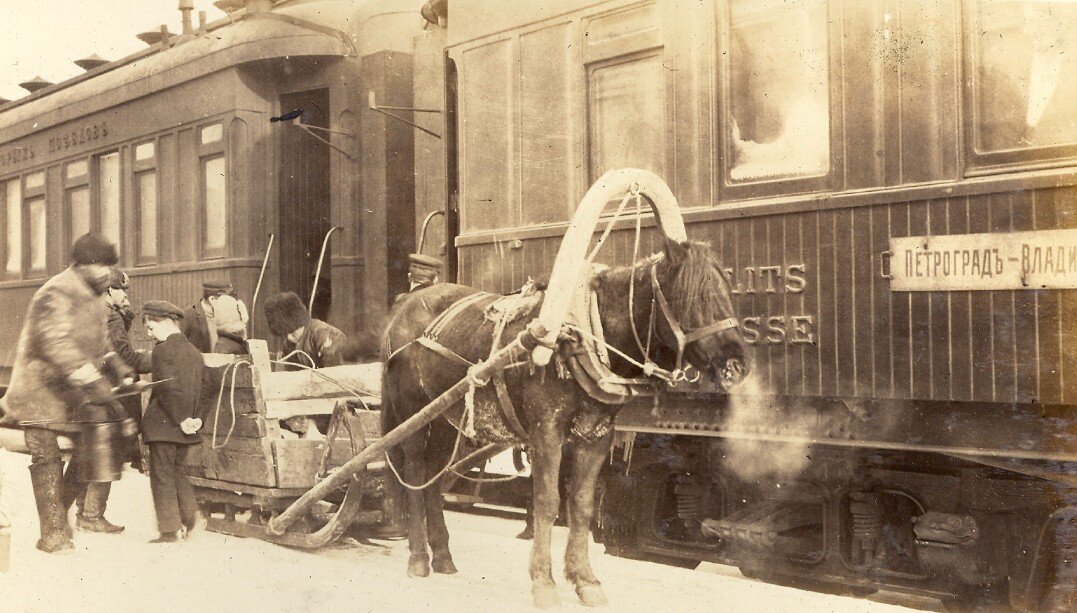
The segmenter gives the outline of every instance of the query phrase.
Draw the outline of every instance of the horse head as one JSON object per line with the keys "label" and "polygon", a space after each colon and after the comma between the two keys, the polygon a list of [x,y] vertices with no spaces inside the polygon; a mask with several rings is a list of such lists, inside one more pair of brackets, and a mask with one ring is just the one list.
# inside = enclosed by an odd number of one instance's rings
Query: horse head
{"label": "horse head", "polygon": [[650,272],[652,288],[657,306],[655,329],[658,339],[669,353],[675,353],[674,371],[683,374],[686,369],[684,361],[727,391],[747,377],[750,369],[747,346],[741,333],[738,318],[732,302],[730,283],[720,263],[706,243],[666,239],[663,257],[655,261]]}

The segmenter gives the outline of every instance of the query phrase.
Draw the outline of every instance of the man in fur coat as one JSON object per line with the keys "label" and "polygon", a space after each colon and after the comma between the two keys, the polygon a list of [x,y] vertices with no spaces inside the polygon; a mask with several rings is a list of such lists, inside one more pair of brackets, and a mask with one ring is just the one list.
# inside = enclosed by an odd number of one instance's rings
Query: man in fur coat
{"label": "man in fur coat", "polygon": [[[79,435],[81,422],[122,419],[125,413],[112,396],[112,384],[104,373],[110,371],[120,380],[130,379],[131,373],[110,349],[107,333],[107,307],[101,297],[109,288],[111,268],[118,262],[115,247],[99,235],[87,234],[78,238],[72,245],[70,266],[46,282],[34,295],[29,305],[17,345],[9,389],[3,400],[5,419],[22,425],[31,458],[30,473],[41,525],[41,535],[37,548],[50,553],[73,549],[66,510],[86,485],[80,484],[77,475],[78,454],[69,463],[66,476],[57,438],[59,434]],[[123,528],[109,524],[102,516],[108,483],[88,486],[80,528],[116,533]]]}

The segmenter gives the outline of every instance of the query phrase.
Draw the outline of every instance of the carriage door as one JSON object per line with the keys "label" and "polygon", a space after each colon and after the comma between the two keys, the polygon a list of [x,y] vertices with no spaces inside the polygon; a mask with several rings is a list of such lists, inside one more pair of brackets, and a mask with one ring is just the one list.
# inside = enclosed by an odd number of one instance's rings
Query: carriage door
{"label": "carriage door", "polygon": [[[330,207],[330,151],[328,146],[297,126],[287,126],[280,134],[280,180],[279,207],[280,282],[282,291],[295,291],[306,305],[309,301],[322,243],[331,226]],[[318,89],[282,95],[280,99],[280,113],[286,113],[295,109],[303,109],[302,124],[325,128],[329,128],[329,89]],[[311,317],[328,320],[331,297],[331,262],[327,252]]]}

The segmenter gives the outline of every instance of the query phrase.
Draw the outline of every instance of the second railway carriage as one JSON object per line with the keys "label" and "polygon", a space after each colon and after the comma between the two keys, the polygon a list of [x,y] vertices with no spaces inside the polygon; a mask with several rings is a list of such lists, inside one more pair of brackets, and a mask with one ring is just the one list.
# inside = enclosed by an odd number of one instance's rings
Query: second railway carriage
{"label": "second railway carriage", "polygon": [[[121,266],[130,273],[136,303],[152,297],[187,305],[200,298],[202,280],[230,279],[249,306],[270,234],[276,235],[260,300],[276,290],[293,290],[308,299],[324,237],[336,225],[343,229],[331,237],[314,311],[349,333],[378,326],[394,294],[406,289],[406,256],[413,243],[413,136],[411,128],[371,109],[372,104],[410,106],[412,82],[411,40],[421,25],[417,1],[249,0],[221,3],[230,16],[212,23],[190,24],[179,34],[151,31],[139,36],[150,44],[145,50],[110,63],[88,58],[86,73],[58,84],[28,83],[31,95],[0,105],[0,216],[3,268],[0,272],[0,359],[5,382],[26,304],[40,283],[66,266],[71,240],[92,229],[101,232],[119,246]],[[254,312],[254,336],[266,335],[261,312]],[[270,121],[294,110],[303,110],[299,119]]]}
{"label": "second railway carriage", "polygon": [[[574,207],[593,180],[610,168],[639,167],[662,174],[682,204],[690,238],[711,242],[727,268],[745,336],[754,345],[755,375],[744,391],[729,397],[706,389],[672,389],[654,402],[628,406],[618,415],[619,451],[606,477],[600,536],[611,553],[693,565],[704,559],[730,564],[764,580],[861,594],[882,587],[935,596],[958,608],[990,603],[1033,609],[1075,606],[1077,425],[1077,114],[1074,110],[1077,6],[1069,2],[965,0],[708,0],[702,1],[570,0],[507,5],[495,0],[432,1],[423,8],[430,25],[415,48],[423,66],[443,65],[416,80],[416,97],[445,110],[443,148],[418,148],[421,210],[446,206],[449,259],[460,282],[504,293],[547,274]],[[604,258],[623,265],[633,256],[633,218],[609,239]]]}

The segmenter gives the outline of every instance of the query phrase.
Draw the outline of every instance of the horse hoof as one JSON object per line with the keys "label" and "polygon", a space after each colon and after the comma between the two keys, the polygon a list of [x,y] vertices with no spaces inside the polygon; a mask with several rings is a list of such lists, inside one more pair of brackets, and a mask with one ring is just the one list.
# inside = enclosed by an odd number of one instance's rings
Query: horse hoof
{"label": "horse hoof", "polygon": [[427,577],[430,573],[430,566],[429,557],[426,555],[417,554],[410,557],[408,563],[408,569],[407,573],[408,577]]}
{"label": "horse hoof", "polygon": [[445,574],[456,574],[458,570],[451,557],[434,557],[432,565],[434,573]]}
{"label": "horse hoof", "polygon": [[515,538],[522,540],[533,540],[534,536],[533,530],[531,527],[527,527],[518,534]]}
{"label": "horse hoof", "polygon": [[598,607],[608,605],[608,600],[600,584],[578,585],[576,589],[579,598],[582,604],[589,607]]}
{"label": "horse hoof", "polygon": [[533,588],[533,599],[535,607],[541,609],[548,609],[560,607],[561,601],[557,591],[556,586],[543,586]]}

